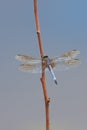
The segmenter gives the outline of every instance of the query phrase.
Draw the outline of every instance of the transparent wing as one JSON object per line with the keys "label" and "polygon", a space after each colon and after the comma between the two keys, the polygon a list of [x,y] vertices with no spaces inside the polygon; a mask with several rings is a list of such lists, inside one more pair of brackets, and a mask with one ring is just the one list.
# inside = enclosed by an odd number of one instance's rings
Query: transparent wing
{"label": "transparent wing", "polygon": [[57,70],[66,70],[70,68],[75,67],[79,65],[81,63],[79,59],[74,59],[76,56],[80,54],[80,51],[76,50],[72,50],[72,51],[66,53],[58,57],[56,57],[51,60],[51,64],[52,64],[54,69]]}
{"label": "transparent wing", "polygon": [[[39,59],[36,58],[24,55],[22,55],[18,54],[18,56],[17,54],[15,58],[20,61],[25,62],[25,64],[21,64],[18,69],[21,71],[25,72],[36,73],[42,73],[42,63],[41,59],[37,58]],[[49,70],[47,68],[44,70]],[[45,69],[45,66],[44,67]]]}
{"label": "transparent wing", "polygon": [[56,63],[54,69],[57,70],[62,71],[63,70],[67,70],[71,68],[76,67],[80,64],[81,64],[81,61],[78,59],[70,59],[72,60],[63,61]]}
{"label": "transparent wing", "polygon": [[41,73],[42,71],[41,64],[37,63],[39,64],[21,64],[18,69],[24,72],[37,73]]}
{"label": "transparent wing", "polygon": [[79,50],[73,50],[71,51],[70,51],[60,56],[54,58],[55,62],[67,61],[72,59],[73,58],[74,58],[81,53],[80,52]]}
{"label": "transparent wing", "polygon": [[20,61],[26,62],[30,64],[31,64],[34,63],[32,64],[37,63],[41,63],[41,60],[33,57],[22,55],[18,54],[18,56],[17,54],[15,58]]}
{"label": "transparent wing", "polygon": [[[52,67],[56,70],[66,70],[72,67],[74,67],[81,63],[79,59],[74,59],[76,56],[80,54],[80,51],[76,50],[72,50],[72,51],[66,53],[62,55],[51,59],[51,63]],[[42,71],[41,59],[34,58],[29,56],[22,55],[18,54],[20,55],[16,55],[16,59],[21,60],[19,61],[27,62],[27,64],[21,64],[19,68],[19,70],[26,72],[39,73],[43,72]],[[49,70],[47,68],[44,70]]]}

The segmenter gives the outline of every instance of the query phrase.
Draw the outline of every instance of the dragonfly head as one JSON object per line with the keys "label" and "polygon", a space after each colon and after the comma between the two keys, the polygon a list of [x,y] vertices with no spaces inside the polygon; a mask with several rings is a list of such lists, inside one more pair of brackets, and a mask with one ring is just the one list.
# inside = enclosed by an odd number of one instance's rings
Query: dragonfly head
{"label": "dragonfly head", "polygon": [[48,64],[47,66],[47,62],[48,56],[46,55],[41,57],[42,59],[43,71],[46,67],[47,69]]}
{"label": "dragonfly head", "polygon": [[42,61],[46,60],[48,57],[47,55],[43,56],[42,57]]}

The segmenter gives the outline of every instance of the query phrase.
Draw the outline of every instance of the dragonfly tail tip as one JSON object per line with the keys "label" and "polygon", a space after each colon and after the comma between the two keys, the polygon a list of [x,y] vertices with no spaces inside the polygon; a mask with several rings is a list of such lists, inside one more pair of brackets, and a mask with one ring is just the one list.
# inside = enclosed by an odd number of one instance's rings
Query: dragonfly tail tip
{"label": "dragonfly tail tip", "polygon": [[55,81],[54,79],[55,84],[57,85],[58,84],[56,79]]}

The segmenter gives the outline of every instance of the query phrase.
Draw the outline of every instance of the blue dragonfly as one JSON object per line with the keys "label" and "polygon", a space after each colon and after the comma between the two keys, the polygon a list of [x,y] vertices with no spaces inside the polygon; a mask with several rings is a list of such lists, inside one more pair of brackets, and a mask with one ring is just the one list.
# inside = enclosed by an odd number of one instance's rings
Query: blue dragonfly
{"label": "blue dragonfly", "polygon": [[71,51],[70,51],[62,55],[54,57],[55,58],[50,58],[46,55],[41,58],[35,58],[30,56],[22,55],[20,54],[16,55],[16,59],[20,61],[24,62],[24,64],[21,64],[18,69],[25,72],[36,73],[43,73],[45,71],[49,70],[56,85],[57,83],[57,79],[55,75],[54,70],[66,70],[77,65],[81,63],[80,60],[75,58],[75,57],[80,54],[80,51],[78,50],[73,50]]}

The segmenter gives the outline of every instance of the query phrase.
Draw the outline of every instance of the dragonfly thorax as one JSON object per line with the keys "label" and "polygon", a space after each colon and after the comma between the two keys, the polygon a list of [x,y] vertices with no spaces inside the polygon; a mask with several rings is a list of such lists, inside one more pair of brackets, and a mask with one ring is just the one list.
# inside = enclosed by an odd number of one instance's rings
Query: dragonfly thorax
{"label": "dragonfly thorax", "polygon": [[47,55],[42,57],[42,61],[43,69],[48,68],[49,68],[49,65],[53,66],[52,65],[51,60]]}
{"label": "dragonfly thorax", "polygon": [[53,59],[51,59],[46,55],[42,57],[42,59],[43,69],[48,68],[49,68],[49,66],[50,64],[53,69],[55,67],[55,63]]}

